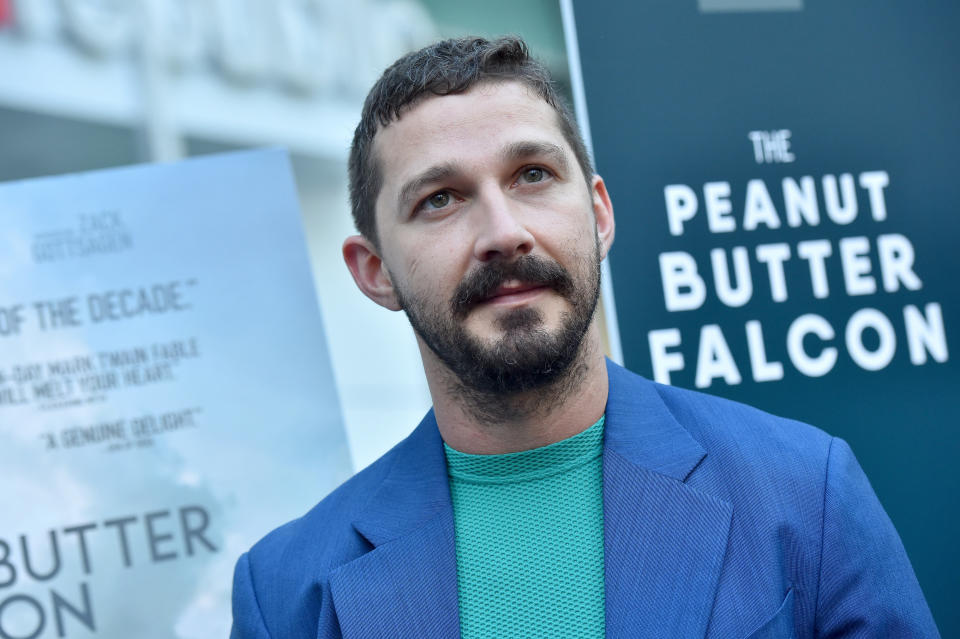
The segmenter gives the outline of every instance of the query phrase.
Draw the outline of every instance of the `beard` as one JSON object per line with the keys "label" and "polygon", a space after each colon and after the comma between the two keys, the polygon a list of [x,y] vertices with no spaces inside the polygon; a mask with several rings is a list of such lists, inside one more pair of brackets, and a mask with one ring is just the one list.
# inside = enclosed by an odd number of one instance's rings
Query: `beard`
{"label": "beard", "polygon": [[[490,413],[489,399],[516,396],[549,386],[557,387],[560,380],[569,376],[595,312],[600,290],[600,246],[596,243],[592,255],[584,256],[579,281],[557,262],[527,254],[511,262],[492,261],[469,272],[447,303],[430,303],[408,292],[396,288],[398,299],[416,333],[457,378],[461,395],[476,407],[487,405],[481,412],[489,419],[500,415]],[[546,330],[540,311],[527,306],[506,311],[495,320],[501,335],[492,342],[485,342],[469,332],[465,326],[466,317],[508,280],[517,280],[531,285],[548,287],[568,301],[570,308],[562,314],[560,326],[553,331]]]}

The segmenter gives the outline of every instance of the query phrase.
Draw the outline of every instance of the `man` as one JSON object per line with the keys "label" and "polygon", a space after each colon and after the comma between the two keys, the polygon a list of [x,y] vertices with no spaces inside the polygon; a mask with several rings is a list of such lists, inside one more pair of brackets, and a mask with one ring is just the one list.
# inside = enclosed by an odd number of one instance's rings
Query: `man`
{"label": "man", "polygon": [[716,398],[650,383],[605,360],[596,313],[601,262],[614,238],[613,206],[602,179],[594,174],[571,115],[520,40],[459,39],[439,43],[398,60],[370,90],[350,157],[351,201],[359,234],[344,241],[343,255],[360,290],[382,307],[405,311],[416,333],[434,406],[412,435],[300,518],[273,532],[239,560],[235,574],[233,638],[327,637],[934,637],[939,636],[899,539],[846,444],[810,427]]}

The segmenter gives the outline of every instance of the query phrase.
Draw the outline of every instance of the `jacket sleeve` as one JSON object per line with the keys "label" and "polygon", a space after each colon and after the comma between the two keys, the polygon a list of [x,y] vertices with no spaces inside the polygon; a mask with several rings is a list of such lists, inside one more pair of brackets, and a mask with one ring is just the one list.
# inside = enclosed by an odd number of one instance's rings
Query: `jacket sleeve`
{"label": "jacket sleeve", "polygon": [[833,438],[828,456],[824,497],[821,557],[816,616],[816,638],[888,637],[939,638],[939,634],[899,536],[846,442]]}
{"label": "jacket sleeve", "polygon": [[244,553],[237,562],[234,573],[232,600],[233,623],[229,639],[271,639],[271,636],[265,625],[254,587],[251,574],[248,554]]}

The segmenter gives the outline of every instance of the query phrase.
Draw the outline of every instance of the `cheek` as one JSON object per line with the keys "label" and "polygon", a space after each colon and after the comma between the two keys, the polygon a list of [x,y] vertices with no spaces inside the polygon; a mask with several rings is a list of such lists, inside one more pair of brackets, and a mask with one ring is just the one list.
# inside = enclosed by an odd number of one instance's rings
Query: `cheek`
{"label": "cheek", "polygon": [[451,234],[445,234],[435,237],[428,237],[408,251],[407,271],[410,281],[420,283],[421,288],[441,288],[450,282],[459,282],[469,264],[470,252],[466,241]]}
{"label": "cheek", "polygon": [[459,283],[461,272],[452,264],[450,256],[444,251],[429,251],[425,249],[412,252],[404,269],[403,290],[413,293],[423,302],[435,305],[444,305],[451,297],[453,291]]}
{"label": "cheek", "polygon": [[565,252],[579,251],[583,245],[590,245],[591,251],[596,235],[595,220],[591,203],[579,190],[572,188],[564,188],[551,193],[550,197],[527,207],[526,214],[530,224],[535,229],[543,244],[558,248]]}
{"label": "cheek", "polygon": [[408,273],[410,281],[419,281],[420,272],[423,266],[428,261],[420,254],[415,254],[410,262],[407,266],[406,271]]}
{"label": "cheek", "polygon": [[596,233],[592,223],[584,223],[580,220],[572,220],[566,219],[562,223],[555,220],[540,229],[540,243],[545,252],[566,267],[578,271],[582,262],[594,259],[596,240]]}

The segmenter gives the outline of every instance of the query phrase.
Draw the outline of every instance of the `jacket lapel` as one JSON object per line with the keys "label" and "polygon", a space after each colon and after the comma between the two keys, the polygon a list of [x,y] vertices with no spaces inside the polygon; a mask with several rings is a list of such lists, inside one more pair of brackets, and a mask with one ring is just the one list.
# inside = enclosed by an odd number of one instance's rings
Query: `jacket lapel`
{"label": "jacket lapel", "polygon": [[373,550],[331,573],[329,583],[333,604],[343,637],[384,638],[428,637],[441,639],[459,637],[454,521],[442,442],[431,410],[410,437],[401,443],[390,471],[353,527],[371,543]]}
{"label": "jacket lapel", "polygon": [[[707,453],[674,418],[651,383],[608,362],[609,396],[606,412],[603,469],[606,637],[704,637],[707,628],[726,547],[732,512],[730,504],[683,483]],[[459,637],[454,520],[442,442],[431,410],[410,437],[399,445],[392,467],[353,527],[374,547],[371,551],[329,574],[329,589],[342,637],[386,638],[427,637],[442,639]]]}
{"label": "jacket lapel", "polygon": [[608,369],[610,384],[606,414],[603,471],[606,637],[703,637],[706,633],[726,548],[732,513],[732,505],[683,483],[707,454],[670,413],[652,383],[611,364]]}

